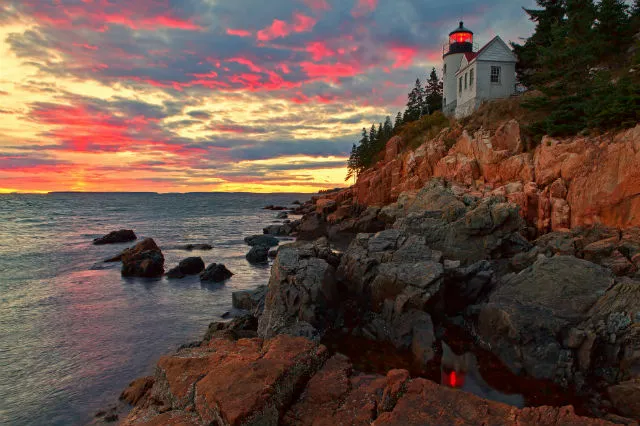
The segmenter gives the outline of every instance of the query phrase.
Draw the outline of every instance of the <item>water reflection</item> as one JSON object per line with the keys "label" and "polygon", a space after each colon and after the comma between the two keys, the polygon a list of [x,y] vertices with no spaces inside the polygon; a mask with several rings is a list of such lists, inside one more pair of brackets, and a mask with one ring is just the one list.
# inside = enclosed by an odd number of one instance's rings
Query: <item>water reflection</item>
{"label": "water reflection", "polygon": [[481,397],[519,407],[525,407],[525,401],[523,395],[517,394],[509,394],[501,392],[493,388],[485,381],[480,372],[478,365],[477,357],[472,352],[466,352],[460,355],[456,354],[446,342],[442,341],[442,355],[440,365],[440,383],[443,385],[460,389],[467,392],[472,393]]}

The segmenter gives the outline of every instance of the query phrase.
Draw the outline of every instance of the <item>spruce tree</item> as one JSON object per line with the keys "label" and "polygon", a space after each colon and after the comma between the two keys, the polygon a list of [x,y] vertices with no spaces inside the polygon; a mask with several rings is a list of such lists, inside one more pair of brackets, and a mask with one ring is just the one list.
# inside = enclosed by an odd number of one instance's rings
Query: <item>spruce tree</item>
{"label": "spruce tree", "polygon": [[[359,163],[358,154],[358,150],[356,144],[353,144],[351,151],[350,156],[347,162],[347,174],[344,181],[347,181],[354,176],[358,177],[357,176],[358,172],[358,161]],[[366,135],[366,129],[365,132]]]}
{"label": "spruce tree", "polygon": [[395,122],[393,127],[393,131],[396,132],[398,131],[400,127],[403,123],[402,112],[398,112],[396,116]]}
{"label": "spruce tree", "polygon": [[558,29],[563,26],[566,12],[566,4],[565,0],[535,0],[540,9],[523,9],[529,16],[530,20],[536,23],[535,31],[533,35],[527,39],[524,44],[511,43],[514,53],[519,57],[516,66],[519,81],[526,86],[531,88],[535,87],[536,83],[533,78],[542,67],[539,60],[539,55],[542,49],[551,46],[557,34]]}
{"label": "spruce tree", "polygon": [[629,7],[623,0],[602,0],[597,7],[597,23],[595,29],[598,45],[599,54],[606,56],[618,54],[622,52],[625,46],[626,39],[632,35],[630,26]]}
{"label": "spruce tree", "polygon": [[405,115],[405,122],[409,121],[413,121],[419,119],[422,114],[422,110],[424,106],[424,90],[419,79],[417,77],[414,87],[408,95],[407,109]]}
{"label": "spruce tree", "polygon": [[385,143],[385,145],[389,138],[390,139],[393,133],[393,125],[390,117],[386,115],[385,121],[383,126],[384,138],[386,139]]}
{"label": "spruce tree", "polygon": [[426,84],[425,91],[425,113],[430,114],[438,110],[442,110],[443,92],[443,84],[438,76],[435,68],[432,68],[432,70]]}

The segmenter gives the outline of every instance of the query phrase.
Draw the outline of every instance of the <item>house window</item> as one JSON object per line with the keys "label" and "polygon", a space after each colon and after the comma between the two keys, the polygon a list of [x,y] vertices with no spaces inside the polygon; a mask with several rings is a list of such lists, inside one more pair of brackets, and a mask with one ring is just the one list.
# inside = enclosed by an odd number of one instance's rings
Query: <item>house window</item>
{"label": "house window", "polygon": [[462,90],[462,81],[463,81],[462,77],[459,77],[459,91],[461,94]]}
{"label": "house window", "polygon": [[491,66],[491,83],[497,83],[497,84],[501,83],[501,67],[497,66]]}
{"label": "house window", "polygon": [[472,86],[473,86],[474,82],[474,69],[471,69],[469,73],[469,85]]}
{"label": "house window", "polygon": [[443,73],[446,74],[447,68],[446,64],[444,64],[444,66]]}
{"label": "house window", "polygon": [[465,73],[465,74],[464,78],[465,77],[464,83],[465,91],[468,87],[468,73]]}

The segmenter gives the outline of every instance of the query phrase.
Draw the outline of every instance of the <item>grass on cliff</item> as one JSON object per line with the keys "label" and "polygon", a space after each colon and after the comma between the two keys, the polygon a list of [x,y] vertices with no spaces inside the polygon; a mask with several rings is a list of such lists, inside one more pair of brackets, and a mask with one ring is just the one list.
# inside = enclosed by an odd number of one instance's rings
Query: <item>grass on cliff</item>
{"label": "grass on cliff", "polygon": [[451,126],[451,121],[441,111],[437,111],[432,114],[423,116],[419,119],[402,125],[397,135],[401,137],[403,142],[403,147],[406,149],[415,149],[427,140],[435,138],[444,128]]}

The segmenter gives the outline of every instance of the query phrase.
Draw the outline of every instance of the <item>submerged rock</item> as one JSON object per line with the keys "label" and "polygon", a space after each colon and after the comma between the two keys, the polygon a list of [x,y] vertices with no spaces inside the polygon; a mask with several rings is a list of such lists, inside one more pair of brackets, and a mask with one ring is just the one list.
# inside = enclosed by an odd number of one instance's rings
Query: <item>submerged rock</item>
{"label": "submerged rock", "polygon": [[152,277],[158,277],[164,274],[164,257],[160,249],[152,238],[146,238],[131,248],[124,250],[121,255],[122,267],[121,272],[123,276]]}
{"label": "submerged rock", "polygon": [[113,231],[108,234],[93,240],[93,245],[99,245],[119,243],[132,241],[138,239],[133,230],[122,229],[117,231]]}
{"label": "submerged rock", "polygon": [[176,246],[176,249],[189,251],[198,250],[212,250],[213,248],[214,247],[210,244],[204,243],[198,243],[194,244],[189,244]]}
{"label": "submerged rock", "polygon": [[235,274],[228,270],[224,264],[211,263],[205,270],[200,273],[200,280],[203,281],[217,282],[221,282],[228,279]]}
{"label": "submerged rock", "polygon": [[182,278],[187,275],[193,275],[198,274],[205,269],[205,263],[201,257],[189,257],[179,262],[179,265],[167,272],[167,277],[172,278]]}
{"label": "submerged rock", "polygon": [[279,245],[279,240],[273,236],[269,235],[253,235],[244,238],[245,243],[251,246],[260,246],[271,247]]}

